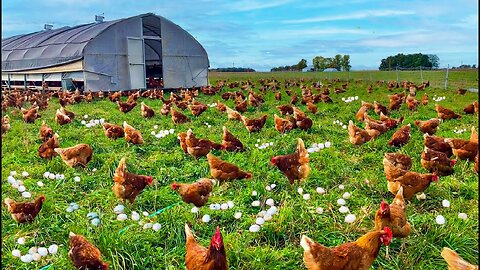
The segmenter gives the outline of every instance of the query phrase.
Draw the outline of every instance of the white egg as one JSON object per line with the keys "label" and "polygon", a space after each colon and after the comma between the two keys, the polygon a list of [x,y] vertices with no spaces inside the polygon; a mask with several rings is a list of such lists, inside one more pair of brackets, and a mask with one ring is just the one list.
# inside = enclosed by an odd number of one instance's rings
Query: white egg
{"label": "white egg", "polygon": [[266,212],[267,215],[269,215],[273,216],[277,211],[277,207],[273,206],[271,206]]}
{"label": "white egg", "polygon": [[17,243],[21,245],[25,244],[25,238],[23,237],[21,237],[17,239]]}
{"label": "white egg", "polygon": [[435,220],[437,224],[441,225],[445,224],[446,220],[445,219],[442,215],[438,215]]}
{"label": "white egg", "polygon": [[20,257],[22,262],[28,263],[32,261],[33,260],[33,256],[29,254],[25,254],[27,255],[24,255]]}
{"label": "white egg", "polygon": [[321,187],[317,187],[316,190],[316,192],[320,194],[324,194],[325,192],[325,190]]}
{"label": "white egg", "polygon": [[297,191],[299,194],[303,194],[303,188],[299,187],[297,190]]}
{"label": "white egg", "polygon": [[303,199],[305,200],[309,200],[310,198],[310,194],[303,194]]}
{"label": "white egg", "polygon": [[266,212],[267,211],[262,211],[264,210],[260,211],[257,215],[258,217],[262,217],[265,216]]}
{"label": "white egg", "polygon": [[94,125],[90,123],[87,123],[85,126],[88,128],[92,127]]}
{"label": "white egg", "polygon": [[35,261],[39,261],[40,260],[42,256],[38,253],[35,253],[31,256],[33,256],[33,260]]}
{"label": "white egg", "polygon": [[257,196],[258,195],[257,191],[253,190],[255,191],[252,191],[252,196]]}
{"label": "white egg", "polygon": [[273,206],[274,204],[274,200],[270,198],[266,200],[266,204],[270,206]]}
{"label": "white egg", "polygon": [[66,211],[69,213],[73,212],[73,208],[70,206],[68,207],[67,207]]}
{"label": "white egg", "polygon": [[266,186],[266,188],[264,188],[268,191],[271,191],[271,187],[270,186]]}
{"label": "white egg", "polygon": [[163,137],[163,134],[161,133],[159,133],[154,136],[159,139]]}
{"label": "white egg", "polygon": [[221,205],[218,203],[216,204],[215,205],[215,210],[220,210],[221,209]]}
{"label": "white egg", "polygon": [[84,119],[88,119],[89,116],[88,115],[84,115]]}
{"label": "white egg", "polygon": [[351,195],[349,192],[345,192],[342,197],[344,198],[342,199],[348,199],[352,196]]}
{"label": "white egg", "polygon": [[234,207],[234,205],[233,201],[227,201],[228,208],[230,208],[230,209]]}
{"label": "white egg", "polygon": [[272,216],[267,214],[263,217],[265,221],[269,221],[272,220]]}
{"label": "white egg", "polygon": [[50,173],[50,171],[49,173],[48,171],[44,173],[43,176],[44,178],[48,178]]}
{"label": "white egg", "polygon": [[143,225],[143,229],[148,229],[153,227],[153,224],[151,223],[147,223]]}
{"label": "white egg", "polygon": [[465,213],[459,213],[458,216],[458,218],[465,220],[468,218],[467,214]]}
{"label": "white egg", "polygon": [[222,203],[220,207],[222,211],[223,210],[227,210],[229,207],[227,203]]}
{"label": "white egg", "polygon": [[66,178],[65,177],[64,174],[61,174],[60,176],[60,180],[61,178],[62,180]]}
{"label": "white egg", "polygon": [[84,120],[82,120],[81,123],[82,125],[86,125],[86,121]]}
{"label": "white egg", "polygon": [[52,253],[52,255],[57,253],[58,249],[58,245],[54,244],[50,245],[52,246],[49,246],[48,250],[51,255]]}
{"label": "white egg", "polygon": [[260,146],[257,144],[253,145],[258,148]]}
{"label": "white egg", "polygon": [[329,148],[331,146],[331,142],[328,141],[324,143],[325,148]]}
{"label": "white egg", "polygon": [[71,206],[73,210],[78,210],[79,209],[79,205],[76,203],[72,203]]}
{"label": "white egg", "polygon": [[343,189],[345,188],[343,184],[342,184],[337,187],[341,190],[345,190]]}
{"label": "white egg", "polygon": [[318,214],[322,214],[323,212],[323,208],[322,207],[318,207],[316,210],[316,211]]}
{"label": "white egg", "polygon": [[254,207],[256,207],[260,206],[260,201],[256,200],[257,201],[253,201],[251,205]]}
{"label": "white egg", "polygon": [[59,174],[55,174],[55,179],[57,180],[61,179],[61,175]]}
{"label": "white egg", "polygon": [[121,204],[117,205],[114,209],[114,213],[116,214],[120,214],[124,212],[124,208],[126,208],[122,205]]}
{"label": "white egg", "polygon": [[97,119],[94,120],[95,125],[99,124],[101,122]]}
{"label": "white egg", "polygon": [[341,198],[337,200],[337,204],[342,206],[346,204],[346,201],[343,199]]}
{"label": "white egg", "polygon": [[30,198],[32,196],[30,192],[25,191],[23,192],[22,193],[22,197],[26,198]]}
{"label": "white egg", "polygon": [[135,221],[141,220],[140,219],[140,214],[138,212],[134,211],[133,211],[131,215],[131,219]]}
{"label": "white egg", "polygon": [[106,119],[102,118],[99,120],[100,124],[104,124],[105,120]]}
{"label": "white egg", "polygon": [[13,188],[18,189],[20,185],[16,182],[12,184],[12,186]]}
{"label": "white egg", "polygon": [[215,204],[210,204],[209,207],[210,210],[215,210],[216,206],[215,208]]}
{"label": "white egg", "polygon": [[93,168],[92,171],[92,172],[96,172],[97,170],[97,168]]}
{"label": "white egg", "polygon": [[356,219],[355,215],[353,214],[348,214],[345,218],[345,222],[348,223],[353,223]]}
{"label": "white egg", "polygon": [[158,129],[158,125],[154,125],[153,127],[154,129]]}
{"label": "white egg", "polygon": [[443,201],[442,199],[442,206],[446,208],[450,207],[450,202],[448,200],[444,199]]}
{"label": "white egg", "polygon": [[11,171],[10,174],[10,176],[16,176],[17,174],[17,172],[15,171]]}
{"label": "white egg", "polygon": [[260,139],[257,139],[257,142],[260,142]]}
{"label": "white egg", "polygon": [[12,250],[12,256],[17,257],[21,257],[21,253],[20,250],[16,249]]}
{"label": "white egg", "polygon": [[334,124],[336,124],[338,120],[334,120],[333,123]]}
{"label": "white egg", "polygon": [[348,126],[344,125],[343,124],[342,129],[347,129],[347,127]]}
{"label": "white egg", "polygon": [[95,218],[91,220],[91,224],[95,226],[98,226],[100,223],[101,222],[99,218]]}
{"label": "white egg", "polygon": [[41,256],[45,256],[48,255],[48,251],[47,248],[43,247],[39,247],[37,251],[39,255],[40,254]]}
{"label": "white egg", "polygon": [[360,97],[356,96],[354,98],[355,100],[359,100],[357,99]]}
{"label": "white egg", "polygon": [[191,213],[198,213],[198,211],[199,211],[197,207],[193,207],[191,210]]}
{"label": "white egg", "polygon": [[307,152],[310,153],[314,153],[316,151],[315,148],[307,148]]}
{"label": "white egg", "polygon": [[324,143],[319,143],[318,146],[319,149],[324,149],[325,147]]}
{"label": "white egg", "polygon": [[205,223],[207,223],[211,220],[210,215],[206,214],[202,217],[202,221]]}
{"label": "white egg", "polygon": [[174,133],[174,129],[170,129],[169,132],[171,134],[173,134]]}
{"label": "white egg", "polygon": [[259,225],[263,225],[265,222],[264,218],[260,217],[257,218],[255,223]]}
{"label": "white egg", "polygon": [[338,209],[340,213],[347,213],[349,211],[348,207],[344,206],[342,206]]}
{"label": "white egg", "polygon": [[269,186],[273,189],[276,187],[276,184],[274,183]]}
{"label": "white egg", "polygon": [[36,253],[37,253],[38,248],[36,247],[31,247],[28,252],[28,253],[32,255]]}
{"label": "white egg", "polygon": [[50,173],[48,177],[48,178],[53,180],[54,178],[55,180],[56,175],[52,173]]}
{"label": "white egg", "polygon": [[151,131],[151,135],[155,136],[156,135],[155,131]]}
{"label": "white egg", "polygon": [[28,177],[29,175],[29,173],[25,171],[23,171],[22,174],[23,177]]}
{"label": "white egg", "polygon": [[117,217],[117,220],[122,221],[129,219],[128,218],[128,216],[127,215],[122,213],[123,214],[119,214]]}
{"label": "white egg", "polygon": [[24,192],[26,190],[25,186],[22,185],[18,187],[18,191],[20,192]]}
{"label": "white egg", "polygon": [[425,200],[426,198],[426,197],[425,193],[421,193],[423,194],[417,194],[416,197],[418,200]]}
{"label": "white egg", "polygon": [[240,219],[242,215],[242,213],[241,212],[237,212],[234,214],[234,218],[236,219]]}
{"label": "white egg", "polygon": [[256,224],[254,224],[250,226],[249,231],[252,232],[258,232],[260,230],[260,226]]}
{"label": "white egg", "polygon": [[152,229],[155,231],[159,231],[161,227],[161,224],[157,223],[155,223],[154,225],[153,223]]}
{"label": "white egg", "polygon": [[10,184],[16,183],[17,182],[15,178],[12,176],[8,176],[7,179]]}
{"label": "white egg", "polygon": [[142,214],[145,216],[148,216],[150,214],[146,211],[145,210]]}

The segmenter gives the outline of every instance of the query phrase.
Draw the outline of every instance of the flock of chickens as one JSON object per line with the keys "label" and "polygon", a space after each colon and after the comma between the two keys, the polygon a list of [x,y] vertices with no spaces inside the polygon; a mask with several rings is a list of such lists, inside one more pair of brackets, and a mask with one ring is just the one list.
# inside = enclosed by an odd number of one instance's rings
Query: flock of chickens
{"label": "flock of chickens", "polygon": [[[375,228],[355,241],[332,248],[328,248],[303,235],[300,243],[304,250],[304,263],[308,269],[369,269],[378,255],[381,245],[388,245],[393,237],[400,238],[407,237],[412,230],[405,213],[406,200],[411,200],[415,194],[425,191],[432,181],[438,181],[439,176],[452,175],[455,159],[450,159],[453,154],[458,159],[467,159],[475,162],[475,169],[478,173],[478,138],[474,127],[469,140],[437,137],[433,135],[442,121],[461,118],[462,116],[437,104],[435,108],[439,118],[413,122],[424,134],[424,149],[421,155],[421,165],[431,173],[423,174],[411,171],[412,161],[409,156],[397,153],[386,153],[383,162],[388,188],[395,196],[391,204],[383,200],[375,214]],[[42,93],[26,91],[11,91],[3,94],[2,110],[6,111],[8,107],[20,108],[25,123],[33,123],[40,117],[39,110],[46,109],[53,98],[58,98],[61,108],[56,111],[55,121],[62,125],[70,124],[76,116],[74,112],[67,110],[66,106],[84,101],[91,102],[96,99],[108,98],[117,105],[120,112],[127,113],[136,107],[138,98],[162,99],[163,103],[159,114],[166,116],[170,114],[173,123],[179,125],[192,121],[179,110],[189,109],[196,118],[208,109],[208,105],[194,99],[201,92],[212,97],[225,88],[240,88],[235,92],[225,92],[220,96],[224,100],[234,99],[235,107],[231,108],[217,100],[216,107],[220,113],[226,113],[229,120],[241,122],[249,132],[257,132],[264,128],[268,116],[265,114],[257,118],[248,118],[243,115],[248,106],[257,107],[262,104],[267,91],[274,91],[276,101],[282,101],[281,82],[261,79],[260,93],[254,91],[255,86],[251,81],[229,83],[221,80],[214,86],[192,89],[180,89],[165,100],[163,90],[131,91],[108,93],[99,92],[91,93],[53,91]],[[252,174],[211,154],[211,149],[241,153],[246,150],[242,142],[223,125],[222,143],[217,143],[207,139],[197,138],[192,130],[178,133],[179,145],[185,154],[198,158],[206,156],[212,179],[202,178],[193,183],[172,183],[171,188],[179,194],[184,202],[200,207],[205,206],[217,181],[221,183],[238,179],[250,179]],[[429,82],[417,86],[410,82],[388,82],[388,90],[406,90],[398,94],[389,95],[390,103],[388,107],[377,102],[371,103],[363,102],[355,117],[357,121],[364,124],[364,129],[349,121],[348,130],[349,140],[352,144],[361,145],[403,124],[404,117],[395,119],[388,116],[391,111],[397,110],[404,104],[411,110],[415,110],[420,104],[427,105],[429,100],[426,93],[420,102],[416,98],[416,92],[428,88]],[[307,85],[295,80],[287,80],[284,86],[290,102],[276,107],[284,118],[274,114],[274,128],[282,134],[294,129],[309,130],[314,121],[295,105],[299,102],[307,106],[308,113],[317,114],[317,102],[331,103],[330,92],[341,93],[347,90],[349,84],[341,84],[341,88],[316,82]],[[185,261],[187,269],[227,269],[227,255],[218,226],[208,248],[200,246],[196,241],[187,223],[185,227],[186,243],[186,254]],[[91,160],[94,152],[87,143],[61,149],[59,143],[59,135],[43,121],[39,133],[42,142],[38,149],[38,156],[48,160],[59,156],[69,167],[84,166]],[[140,175],[127,171],[126,159],[122,158],[114,172],[112,192],[119,199],[133,203],[142,190],[153,183],[152,176]],[[291,184],[305,179],[310,175],[309,156],[302,139],[298,138],[296,150],[290,154],[272,157],[270,163],[281,171]],[[70,247],[69,256],[77,269],[108,269],[108,264],[103,261],[99,250],[82,236],[70,232]],[[46,197],[40,196],[31,202],[17,202],[8,198],[4,201],[14,220],[20,223],[33,221],[40,211]],[[144,144],[142,133],[124,121],[122,125],[102,122],[105,136],[112,139],[124,138],[130,144]],[[410,140],[411,123],[398,128],[389,142],[389,146],[400,147]],[[446,248],[442,254],[452,269],[474,269],[458,266],[466,263],[453,251]],[[152,118],[156,111],[141,101],[141,117]],[[464,113],[478,113],[478,101],[465,106]],[[2,136],[10,129],[9,118],[7,114],[2,119]],[[367,114],[373,110],[379,117],[378,121]],[[294,92],[292,87],[301,87],[301,96]],[[29,109],[22,108],[26,102],[32,103]],[[128,96],[126,103],[119,100],[123,96]],[[373,91],[371,85],[367,92]]]}

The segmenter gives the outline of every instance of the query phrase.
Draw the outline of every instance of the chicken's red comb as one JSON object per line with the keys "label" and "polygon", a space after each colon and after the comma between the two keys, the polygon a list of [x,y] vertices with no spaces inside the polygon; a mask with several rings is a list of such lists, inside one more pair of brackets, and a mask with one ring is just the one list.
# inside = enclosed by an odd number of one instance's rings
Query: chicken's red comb
{"label": "chicken's red comb", "polygon": [[454,159],[453,158],[450,162],[450,166],[454,166],[456,164],[456,160]]}
{"label": "chicken's red comb", "polygon": [[252,176],[252,174],[251,173],[247,173],[245,177],[247,179],[251,178]]}
{"label": "chicken's red comb", "polygon": [[384,230],[386,234],[390,239],[393,238],[393,234],[390,228],[388,227],[384,227]]}

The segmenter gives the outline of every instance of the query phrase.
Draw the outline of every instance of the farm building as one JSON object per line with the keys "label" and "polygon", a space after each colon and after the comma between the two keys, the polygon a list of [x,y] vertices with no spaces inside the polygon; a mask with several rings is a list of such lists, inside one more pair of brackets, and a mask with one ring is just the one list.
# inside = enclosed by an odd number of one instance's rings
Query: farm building
{"label": "farm building", "polygon": [[52,29],[46,25],[42,31],[2,39],[2,87],[42,89],[42,85],[54,89],[80,89],[96,91],[135,89],[144,89],[156,82],[163,81],[164,88],[203,86],[208,84],[208,72],[209,62],[207,53],[200,43],[186,31],[166,18],[150,13],[111,21],[103,21],[103,17],[96,15],[94,23]]}

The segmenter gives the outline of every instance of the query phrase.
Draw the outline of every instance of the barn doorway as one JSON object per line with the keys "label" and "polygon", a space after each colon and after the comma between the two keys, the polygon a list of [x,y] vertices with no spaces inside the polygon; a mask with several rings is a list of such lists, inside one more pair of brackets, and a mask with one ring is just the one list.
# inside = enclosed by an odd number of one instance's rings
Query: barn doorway
{"label": "barn doorway", "polygon": [[161,83],[163,82],[163,73],[162,50],[161,25],[161,21],[158,17],[154,16],[147,16],[142,18],[143,37],[145,49],[145,54],[146,82],[147,88],[156,88],[161,87]]}

